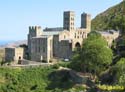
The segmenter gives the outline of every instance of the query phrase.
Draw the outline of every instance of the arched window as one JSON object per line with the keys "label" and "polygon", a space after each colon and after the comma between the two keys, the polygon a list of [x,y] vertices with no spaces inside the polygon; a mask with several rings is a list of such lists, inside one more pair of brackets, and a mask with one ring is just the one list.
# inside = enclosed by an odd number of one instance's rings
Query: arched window
{"label": "arched window", "polygon": [[65,34],[64,36],[64,40],[66,38]]}

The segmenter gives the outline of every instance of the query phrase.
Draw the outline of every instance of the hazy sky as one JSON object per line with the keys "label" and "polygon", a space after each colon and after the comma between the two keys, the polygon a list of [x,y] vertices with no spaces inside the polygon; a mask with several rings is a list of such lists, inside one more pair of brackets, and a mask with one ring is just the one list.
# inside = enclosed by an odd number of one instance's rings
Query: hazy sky
{"label": "hazy sky", "polygon": [[70,10],[75,11],[76,17],[76,26],[79,27],[80,25],[80,15],[83,11],[84,12],[91,14],[93,19],[97,14],[98,14],[110,7],[117,4],[121,2],[123,0],[1,0],[0,3],[0,41],[13,40],[20,40],[27,39],[28,27],[30,26],[39,25],[43,28],[48,27],[62,27],[63,23],[63,11],[65,11]]}

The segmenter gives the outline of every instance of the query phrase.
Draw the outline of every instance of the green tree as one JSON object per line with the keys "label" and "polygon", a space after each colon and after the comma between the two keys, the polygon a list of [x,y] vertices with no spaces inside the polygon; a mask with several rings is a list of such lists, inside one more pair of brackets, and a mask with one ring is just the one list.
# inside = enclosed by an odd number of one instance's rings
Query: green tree
{"label": "green tree", "polygon": [[121,34],[124,35],[125,31],[125,16],[124,15],[122,16],[118,15],[120,16],[118,16],[114,19],[111,21],[111,25],[110,25],[112,29],[121,31]]}
{"label": "green tree", "polygon": [[[116,80],[117,78],[116,82],[117,84],[125,86],[125,58],[121,58],[117,63],[117,64],[112,67],[112,72],[115,72],[116,76]],[[114,76],[115,76],[115,75],[114,74]]]}
{"label": "green tree", "polygon": [[93,74],[98,74],[102,71],[104,71],[107,67],[107,66],[111,64],[113,56],[112,51],[107,45],[107,43],[102,37],[99,33],[95,32],[91,32],[88,36],[88,38],[84,41],[82,46],[81,53],[78,55],[76,55],[75,60],[75,61],[72,62],[75,62],[76,61],[77,63],[78,61],[79,67],[76,68],[80,68],[81,71],[95,73]]}
{"label": "green tree", "polygon": [[117,42],[117,48],[116,48],[119,53],[118,53],[120,57],[125,57],[125,36],[120,38],[119,38]]}

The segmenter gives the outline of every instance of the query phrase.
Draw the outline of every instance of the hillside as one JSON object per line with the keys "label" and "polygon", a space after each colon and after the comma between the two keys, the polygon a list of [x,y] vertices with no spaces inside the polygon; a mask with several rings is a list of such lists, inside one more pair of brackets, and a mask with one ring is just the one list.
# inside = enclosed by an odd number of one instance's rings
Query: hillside
{"label": "hillside", "polygon": [[0,48],[11,47],[17,47],[22,44],[27,44],[27,40],[18,40],[20,41],[15,41],[9,42],[6,44],[0,45]]}
{"label": "hillside", "polygon": [[[38,67],[20,68],[16,68],[6,67],[0,68],[0,92],[65,92],[80,92],[81,90],[84,91],[85,89],[86,88],[81,85],[77,85],[77,84],[73,79],[75,76],[74,74],[70,75],[69,70],[57,70],[55,66],[50,66],[46,67]],[[76,77],[76,80],[80,79]],[[72,77],[73,75],[73,78]]]}
{"label": "hillside", "polygon": [[92,21],[92,30],[100,31],[109,30],[107,29],[122,30],[122,32],[125,28],[125,1],[122,1],[122,2],[108,9],[102,13],[101,13],[95,17]]}

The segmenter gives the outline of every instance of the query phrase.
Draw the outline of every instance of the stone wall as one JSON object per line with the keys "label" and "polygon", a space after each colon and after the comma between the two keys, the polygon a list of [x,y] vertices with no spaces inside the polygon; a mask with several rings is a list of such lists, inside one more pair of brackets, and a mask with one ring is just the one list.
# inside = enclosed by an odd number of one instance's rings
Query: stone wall
{"label": "stone wall", "polygon": [[14,61],[15,49],[13,48],[5,48],[5,61]]}
{"label": "stone wall", "polygon": [[30,26],[29,28],[28,41],[28,49],[29,55],[29,59],[31,59],[31,41],[32,37],[37,37],[41,35],[42,34],[42,30],[40,26]]}
{"label": "stone wall", "polygon": [[24,49],[20,47],[16,47],[18,48],[5,48],[5,61],[15,61],[17,63],[19,59],[22,60],[24,55]]}
{"label": "stone wall", "polygon": [[40,61],[44,60],[48,62],[49,62],[52,57],[53,59],[53,36],[42,36],[40,37],[36,37],[32,38],[31,43],[31,60],[36,61]]}
{"label": "stone wall", "polygon": [[72,44],[71,40],[62,40],[59,44],[59,52],[58,57],[61,58],[66,59],[70,59],[72,54]]}

